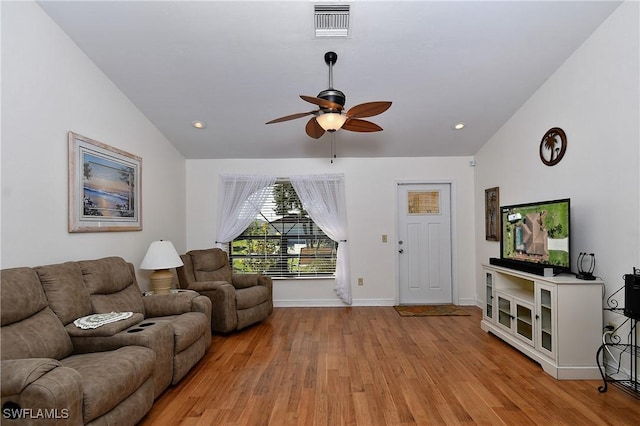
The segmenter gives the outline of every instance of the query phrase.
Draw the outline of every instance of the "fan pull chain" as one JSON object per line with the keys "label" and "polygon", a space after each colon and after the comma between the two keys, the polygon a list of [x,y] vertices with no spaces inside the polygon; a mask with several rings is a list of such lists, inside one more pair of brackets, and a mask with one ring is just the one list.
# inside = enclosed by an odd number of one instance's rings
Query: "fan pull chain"
{"label": "fan pull chain", "polygon": [[336,158],[335,141],[335,132],[332,132],[331,135],[331,159],[330,161],[332,165],[334,161],[334,158]]}

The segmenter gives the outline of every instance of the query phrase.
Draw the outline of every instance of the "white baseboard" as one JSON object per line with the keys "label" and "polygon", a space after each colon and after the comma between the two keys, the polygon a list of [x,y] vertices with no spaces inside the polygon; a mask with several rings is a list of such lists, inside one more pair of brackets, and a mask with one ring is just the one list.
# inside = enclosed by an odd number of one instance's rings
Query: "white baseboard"
{"label": "white baseboard", "polygon": [[[381,306],[395,306],[398,302],[394,299],[356,299],[352,301],[352,305],[348,305],[337,299],[291,299],[287,300],[273,300],[274,307],[280,307],[284,308],[289,307],[335,307],[358,306],[366,307]],[[478,306],[476,299],[461,299],[457,304],[461,306]]]}
{"label": "white baseboard", "polygon": [[360,299],[353,301],[353,306],[393,306],[397,304],[395,299]]}
{"label": "white baseboard", "polygon": [[301,300],[273,300],[274,307],[280,308],[295,307],[341,307],[348,306],[339,300],[329,299],[324,300],[320,299],[316,299],[312,300],[301,299]]}
{"label": "white baseboard", "polygon": [[346,304],[340,300],[334,299],[300,299],[296,300],[273,300],[274,307],[336,307],[359,306],[393,306],[396,304],[394,299],[363,299],[353,300],[351,305]]}
{"label": "white baseboard", "polygon": [[475,299],[475,298],[471,299],[459,299],[457,304],[460,306],[476,306],[482,308],[482,304]]}

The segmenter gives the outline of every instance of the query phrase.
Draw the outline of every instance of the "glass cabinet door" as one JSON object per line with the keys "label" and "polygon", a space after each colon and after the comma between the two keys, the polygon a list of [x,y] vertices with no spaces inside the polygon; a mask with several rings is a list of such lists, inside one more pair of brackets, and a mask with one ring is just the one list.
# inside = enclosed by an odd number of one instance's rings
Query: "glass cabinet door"
{"label": "glass cabinet door", "polygon": [[485,318],[493,318],[493,274],[488,272],[487,272],[485,276],[485,281],[486,293],[485,298],[486,302],[485,311]]}
{"label": "glass cabinet door", "polygon": [[539,321],[538,348],[553,354],[555,350],[554,343],[553,319],[552,314],[554,307],[553,294],[551,288],[539,284],[538,289],[538,311]]}
{"label": "glass cabinet door", "polygon": [[528,343],[533,344],[533,306],[526,304],[521,304],[516,301],[516,334],[521,338],[527,341]]}
{"label": "glass cabinet door", "polygon": [[498,323],[506,328],[511,329],[511,317],[512,319],[511,312],[511,299],[506,298],[501,296],[497,296],[498,302]]}

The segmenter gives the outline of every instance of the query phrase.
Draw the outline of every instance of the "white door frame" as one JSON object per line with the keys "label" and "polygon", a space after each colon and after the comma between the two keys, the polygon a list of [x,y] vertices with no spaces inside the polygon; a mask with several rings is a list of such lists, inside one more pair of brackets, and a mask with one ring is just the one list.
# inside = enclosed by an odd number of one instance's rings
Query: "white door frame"
{"label": "white door frame", "polygon": [[[417,184],[415,185],[426,184],[449,184],[450,188],[450,202],[451,254],[452,304],[459,304],[458,283],[458,274],[457,247],[458,243],[457,234],[457,193],[455,180],[425,180],[420,179],[416,180],[395,180],[395,203],[394,214],[396,237],[394,242],[395,268],[395,279],[396,283],[395,300],[395,304],[398,305],[400,300],[400,272],[398,250],[398,238],[400,234],[399,223],[399,218],[400,214],[397,208],[399,204],[399,195],[400,185]],[[470,212],[470,220],[473,220],[473,212]]]}

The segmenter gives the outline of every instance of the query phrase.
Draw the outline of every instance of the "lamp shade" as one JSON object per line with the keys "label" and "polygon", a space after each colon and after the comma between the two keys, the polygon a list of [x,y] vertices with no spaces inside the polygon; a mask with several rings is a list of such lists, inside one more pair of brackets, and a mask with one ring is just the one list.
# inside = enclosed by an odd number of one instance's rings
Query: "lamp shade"
{"label": "lamp shade", "polygon": [[150,245],[147,252],[140,265],[140,269],[149,270],[167,269],[182,266],[183,263],[171,242],[161,240],[159,241],[153,241]]}
{"label": "lamp shade", "polygon": [[337,130],[341,128],[347,119],[347,116],[339,113],[331,112],[329,113],[321,113],[316,119],[319,125],[326,131],[332,132]]}

